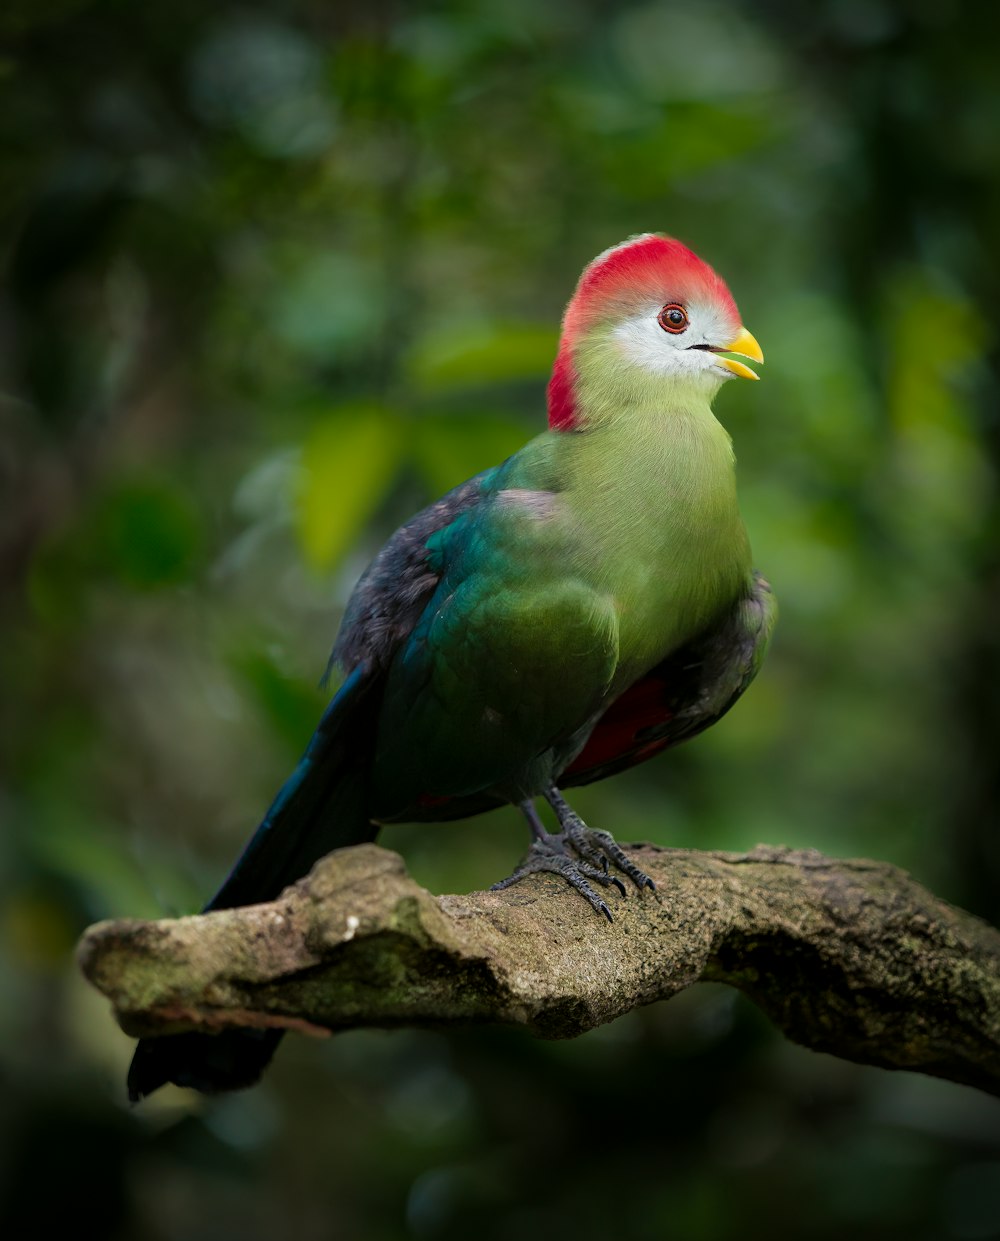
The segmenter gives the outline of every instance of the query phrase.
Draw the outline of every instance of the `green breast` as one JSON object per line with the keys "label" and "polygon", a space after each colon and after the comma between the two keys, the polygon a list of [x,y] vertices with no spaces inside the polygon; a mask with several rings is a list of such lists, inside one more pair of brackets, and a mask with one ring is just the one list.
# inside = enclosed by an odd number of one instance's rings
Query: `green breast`
{"label": "green breast", "polygon": [[558,520],[549,524],[549,539],[570,562],[565,567],[586,584],[613,600],[619,623],[620,654],[616,688],[632,682],[671,651],[702,630],[746,588],[750,572],[750,549],[736,499],[734,460],[729,436],[706,405],[691,412],[633,411],[608,424],[583,433],[547,433],[521,454],[524,484],[554,488],[558,496]]}

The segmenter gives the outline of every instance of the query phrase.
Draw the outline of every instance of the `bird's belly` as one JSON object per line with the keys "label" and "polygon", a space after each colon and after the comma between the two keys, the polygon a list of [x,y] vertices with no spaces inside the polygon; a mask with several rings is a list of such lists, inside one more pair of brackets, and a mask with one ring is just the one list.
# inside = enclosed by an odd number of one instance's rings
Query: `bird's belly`
{"label": "bird's belly", "polygon": [[742,539],[721,539],[713,546],[682,547],[676,538],[653,549],[646,556],[623,558],[606,566],[600,585],[614,604],[618,624],[619,660],[609,692],[609,699],[650,670],[666,656],[709,627],[719,615],[730,607],[744,588],[750,567],[745,562]]}

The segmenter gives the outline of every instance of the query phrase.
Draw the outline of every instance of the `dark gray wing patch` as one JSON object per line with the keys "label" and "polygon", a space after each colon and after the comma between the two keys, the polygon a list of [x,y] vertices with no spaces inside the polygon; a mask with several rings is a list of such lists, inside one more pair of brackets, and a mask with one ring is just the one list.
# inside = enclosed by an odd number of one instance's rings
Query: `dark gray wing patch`
{"label": "dark gray wing patch", "polygon": [[417,515],[394,533],[362,576],[350,598],[328,665],[327,674],[338,664],[346,675],[367,659],[376,670],[386,665],[402,640],[410,634],[439,581],[439,576],[430,565],[427,541],[479,502],[489,470],[463,483]]}
{"label": "dark gray wing patch", "polygon": [[619,696],[599,719],[581,752],[557,780],[561,788],[603,779],[642,762],[665,749],[697,735],[720,719],[738,700],[754,678],[764,658],[778,611],[769,582],[755,571],[749,590],[717,624],[672,654]]}

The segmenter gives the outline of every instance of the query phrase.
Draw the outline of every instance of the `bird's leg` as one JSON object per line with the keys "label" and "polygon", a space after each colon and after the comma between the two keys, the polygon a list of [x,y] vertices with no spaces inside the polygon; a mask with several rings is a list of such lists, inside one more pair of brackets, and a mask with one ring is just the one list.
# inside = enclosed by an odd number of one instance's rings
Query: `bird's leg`
{"label": "bird's leg", "polygon": [[[574,857],[567,850],[568,839],[565,833],[551,834],[545,828],[531,800],[526,800],[519,804],[535,839],[525,859],[509,877],[492,886],[492,891],[505,889],[531,873],[548,872],[559,874],[585,897],[594,909],[613,921],[609,907],[587,880],[606,886],[615,885],[625,896],[625,887],[617,877],[609,875],[607,865],[600,869]],[[591,849],[587,853],[596,857],[596,851]],[[577,849],[581,857],[586,856],[582,850]]]}
{"label": "bird's leg", "polygon": [[528,799],[520,803],[519,807],[526,819],[535,841],[545,841],[550,835],[544,825],[532,800]]}
{"label": "bird's leg", "polygon": [[545,797],[556,814],[562,829],[562,835],[580,855],[592,863],[599,861],[607,872],[609,859],[633,881],[640,890],[647,887],[655,891],[655,885],[651,878],[630,860],[608,831],[590,829],[563,798],[556,787],[552,787],[545,792]]}
{"label": "bird's leg", "polygon": [[531,799],[519,803],[534,838],[529,854],[510,877],[494,885],[492,890],[504,890],[530,873],[549,872],[561,875],[586,898],[593,908],[613,921],[609,907],[587,880],[606,886],[615,885],[624,897],[627,891],[620,879],[609,873],[609,863],[613,864],[627,875],[639,889],[656,889],[653,881],[632,862],[609,833],[589,828],[553,786],[544,793],[557,816],[562,831],[552,835],[545,828]]}

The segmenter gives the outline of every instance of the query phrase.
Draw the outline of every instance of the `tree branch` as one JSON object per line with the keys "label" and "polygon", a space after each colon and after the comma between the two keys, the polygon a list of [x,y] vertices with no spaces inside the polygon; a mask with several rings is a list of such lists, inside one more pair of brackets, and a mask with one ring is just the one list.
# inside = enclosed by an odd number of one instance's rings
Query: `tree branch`
{"label": "tree branch", "polygon": [[816,852],[759,846],[747,855],[635,846],[629,851],[659,889],[614,902],[615,923],[610,926],[554,876],[535,876],[506,891],[434,897],[409,878],[400,856],[370,844],[333,853],[273,903],[172,920],[102,922],[86,931],[78,951],[86,977],[111,1000],[122,1028],[134,1036],[237,1026],[277,1026],[318,1034],[355,1027],[498,1023],[523,1026],[544,1038],[571,1037],[644,1004],[666,998],[700,980],[727,982],[748,994],[794,1042],[858,1062],[924,1072],[1000,1094],[1000,931],[939,900],[897,868],[872,861],[829,859]]}

